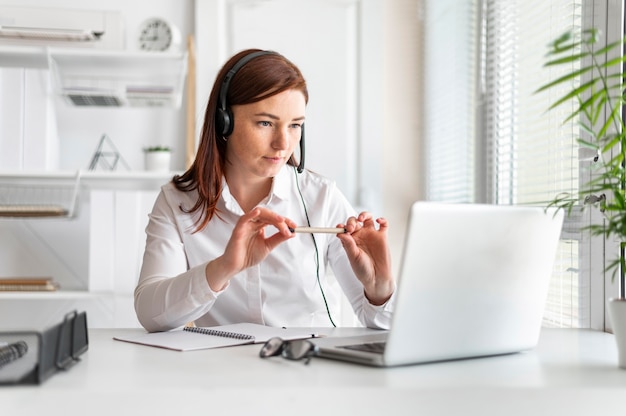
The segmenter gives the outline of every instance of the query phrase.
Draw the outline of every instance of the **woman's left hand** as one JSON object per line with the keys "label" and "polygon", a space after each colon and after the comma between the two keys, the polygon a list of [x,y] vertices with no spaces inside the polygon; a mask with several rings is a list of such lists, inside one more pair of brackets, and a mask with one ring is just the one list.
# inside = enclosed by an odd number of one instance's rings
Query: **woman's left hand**
{"label": "woman's left hand", "polygon": [[383,218],[377,218],[375,221],[369,212],[362,212],[356,217],[350,217],[345,225],[340,223],[336,226],[346,228],[346,233],[337,234],[342,243],[354,272],[363,285],[366,297],[373,305],[383,305],[391,296],[394,289],[394,283],[391,268],[391,258],[387,240],[387,234],[388,222]]}

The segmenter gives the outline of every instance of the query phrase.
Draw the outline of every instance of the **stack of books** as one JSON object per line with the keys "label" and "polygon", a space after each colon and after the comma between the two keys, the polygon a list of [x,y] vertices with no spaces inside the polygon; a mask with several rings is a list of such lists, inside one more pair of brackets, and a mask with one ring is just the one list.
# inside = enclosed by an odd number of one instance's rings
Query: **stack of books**
{"label": "stack of books", "polygon": [[0,291],[54,291],[58,289],[59,285],[50,277],[11,277],[9,278],[0,278]]}
{"label": "stack of books", "polygon": [[14,204],[12,205],[0,205],[0,217],[47,217],[64,216],[68,215],[68,211],[60,206],[47,204],[31,205],[18,205]]}

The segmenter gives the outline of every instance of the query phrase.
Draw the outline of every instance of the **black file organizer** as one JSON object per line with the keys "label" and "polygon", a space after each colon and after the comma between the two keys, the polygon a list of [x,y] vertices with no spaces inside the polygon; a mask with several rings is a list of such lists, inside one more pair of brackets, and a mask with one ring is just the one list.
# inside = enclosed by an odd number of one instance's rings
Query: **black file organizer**
{"label": "black file organizer", "polygon": [[0,385],[21,384],[40,384],[58,371],[66,370],[80,360],[80,356],[88,349],[87,321],[86,312],[78,313],[74,311],[65,316],[62,322],[44,330],[38,331],[12,331],[8,332],[0,331],[0,344],[24,341],[28,346],[28,350],[24,355],[0,367]]}

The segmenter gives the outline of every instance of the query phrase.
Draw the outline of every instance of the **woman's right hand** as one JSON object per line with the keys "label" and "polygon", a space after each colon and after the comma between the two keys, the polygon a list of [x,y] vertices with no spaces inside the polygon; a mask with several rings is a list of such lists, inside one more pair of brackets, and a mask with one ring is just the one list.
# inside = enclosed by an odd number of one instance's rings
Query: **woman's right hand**
{"label": "woman's right hand", "polygon": [[[261,207],[257,207],[240,217],[234,228],[223,255],[209,262],[204,270],[210,288],[214,291],[219,291],[224,289],[231,277],[243,270],[259,263],[278,245],[295,236],[289,229],[297,227],[294,222],[277,214],[271,210]],[[268,224],[277,228],[278,232],[268,237],[265,236],[265,228]]]}

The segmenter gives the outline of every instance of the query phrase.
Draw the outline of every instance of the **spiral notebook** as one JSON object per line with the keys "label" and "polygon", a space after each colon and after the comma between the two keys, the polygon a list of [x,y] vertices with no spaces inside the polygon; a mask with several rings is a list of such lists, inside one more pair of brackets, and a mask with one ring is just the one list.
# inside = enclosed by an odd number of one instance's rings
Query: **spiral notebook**
{"label": "spiral notebook", "polygon": [[162,348],[180,351],[189,351],[225,347],[247,344],[263,343],[273,337],[279,337],[286,340],[318,337],[316,333],[312,333],[311,328],[279,328],[250,323],[239,323],[235,324],[212,327],[186,327],[182,329],[164,332],[144,333],[127,336],[114,336],[115,340]]}

